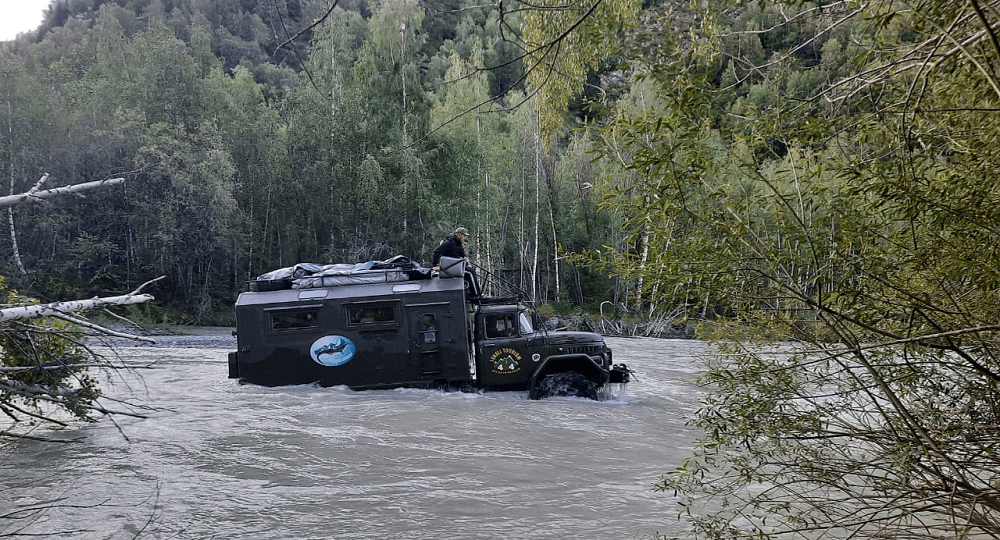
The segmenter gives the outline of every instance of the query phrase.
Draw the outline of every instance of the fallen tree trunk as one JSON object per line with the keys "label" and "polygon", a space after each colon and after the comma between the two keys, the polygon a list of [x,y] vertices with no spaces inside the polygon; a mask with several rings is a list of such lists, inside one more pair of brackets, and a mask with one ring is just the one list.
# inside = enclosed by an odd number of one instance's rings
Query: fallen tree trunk
{"label": "fallen tree trunk", "polygon": [[[18,203],[28,201],[42,202],[46,199],[66,194],[79,194],[79,192],[107,185],[114,185],[124,182],[124,178],[116,178],[84,183],[45,190],[39,190],[48,180],[50,174],[46,173],[27,192],[19,194],[11,194],[0,198],[0,207],[7,207],[8,219],[14,259],[24,281],[28,281],[28,274],[20,256],[12,206]],[[12,175],[11,182],[11,192],[13,192],[14,179]]]}
{"label": "fallen tree trunk", "polygon": [[110,305],[123,305],[143,303],[152,300],[154,296],[147,294],[129,294],[123,296],[96,298],[85,300],[66,301],[43,304],[0,309],[0,322],[5,322],[22,319],[41,317],[59,317],[68,313],[87,310]]}
{"label": "fallen tree trunk", "polygon": [[[107,306],[138,304],[153,300],[153,295],[140,293],[144,286],[166,277],[162,276],[144,283],[127,295],[7,307],[0,310],[0,419],[7,418],[9,426],[0,425],[0,438],[34,438],[30,433],[37,421],[54,426],[69,426],[68,422],[60,417],[64,411],[81,420],[91,420],[93,414],[137,414],[106,409],[99,402],[101,395],[96,379],[88,375],[88,368],[121,369],[87,346],[82,329],[104,335],[153,342],[151,338],[126,334],[91,322],[76,313],[99,308],[109,312]],[[46,174],[25,193],[0,197],[0,207],[8,207],[8,219],[15,260],[24,279],[28,276],[19,256],[12,205],[29,201],[40,202],[50,198],[123,182],[123,178],[110,179],[45,190],[40,190],[50,176]],[[61,324],[53,324],[55,319],[71,323],[69,331]]]}
{"label": "fallen tree trunk", "polygon": [[53,317],[65,320],[74,324],[91,329],[104,334],[144,341],[153,341],[152,339],[114,331],[78,318],[71,316],[71,313],[114,305],[126,305],[143,303],[155,299],[151,294],[140,294],[141,290],[151,283],[164,279],[164,275],[141,284],[132,292],[125,295],[110,297],[96,297],[91,299],[56,302],[45,304],[12,307],[0,309],[0,322],[7,322],[17,320],[44,317]]}
{"label": "fallen tree trunk", "polygon": [[34,188],[28,192],[0,197],[0,207],[11,206],[18,203],[32,201],[39,202],[46,199],[62,195],[75,193],[99,187],[118,184],[124,182],[124,178],[109,179],[89,182],[44,190],[37,190]]}

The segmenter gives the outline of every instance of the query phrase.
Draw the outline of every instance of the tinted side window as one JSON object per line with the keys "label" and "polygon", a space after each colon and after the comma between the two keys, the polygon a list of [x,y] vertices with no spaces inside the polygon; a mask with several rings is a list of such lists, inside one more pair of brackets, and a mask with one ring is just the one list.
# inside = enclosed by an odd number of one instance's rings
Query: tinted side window
{"label": "tinted side window", "polygon": [[369,326],[398,325],[395,304],[368,304],[364,305],[347,306],[348,321],[350,326]]}
{"label": "tinted side window", "polygon": [[495,315],[487,316],[486,321],[486,335],[488,338],[517,337],[517,331],[514,322],[514,317],[510,314],[504,315]]}
{"label": "tinted side window", "polygon": [[519,315],[521,335],[531,335],[534,331],[531,320],[526,313],[522,312]]}
{"label": "tinted side window", "polygon": [[285,310],[270,312],[270,327],[272,331],[295,330],[315,328],[319,326],[318,319],[319,311],[317,307],[313,309]]}

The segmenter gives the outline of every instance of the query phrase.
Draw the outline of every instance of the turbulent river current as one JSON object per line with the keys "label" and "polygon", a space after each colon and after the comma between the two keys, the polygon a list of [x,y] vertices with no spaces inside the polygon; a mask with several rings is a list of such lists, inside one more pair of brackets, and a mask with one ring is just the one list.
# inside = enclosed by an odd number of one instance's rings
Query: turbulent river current
{"label": "turbulent river current", "polygon": [[47,434],[49,440],[21,442],[0,457],[0,537],[99,539],[538,539],[613,540],[687,536],[671,494],[652,490],[664,472],[679,465],[690,451],[696,432],[686,424],[699,405],[699,391],[694,383],[704,345],[697,341],[608,338],[616,362],[625,362],[636,372],[625,396],[606,402],[564,397],[531,402],[525,393],[469,393],[415,390],[353,392],[344,388],[293,387],[267,388],[227,380],[227,354],[236,342],[222,331],[195,336],[165,336],[154,346],[118,348],[122,362],[137,369],[113,374],[101,384],[112,408],[128,410],[127,404],[142,405],[144,418],[117,416]]}

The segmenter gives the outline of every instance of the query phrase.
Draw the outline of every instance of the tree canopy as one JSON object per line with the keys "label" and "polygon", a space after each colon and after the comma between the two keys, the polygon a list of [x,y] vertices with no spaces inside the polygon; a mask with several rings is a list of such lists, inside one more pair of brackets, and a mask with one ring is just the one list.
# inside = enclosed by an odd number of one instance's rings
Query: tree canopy
{"label": "tree canopy", "polygon": [[[129,313],[150,322],[230,323],[233,300],[246,280],[276,268],[306,261],[358,261],[404,254],[425,263],[440,239],[460,225],[472,228],[474,260],[526,290],[540,291],[539,302],[560,300],[578,306],[600,302],[588,292],[607,289],[608,277],[595,275],[564,293],[560,288],[580,271],[556,261],[559,241],[595,248],[613,227],[583,234],[570,223],[537,217],[556,214],[554,195],[563,192],[560,204],[585,206],[593,214],[597,203],[573,188],[573,176],[554,176],[557,149],[535,168],[537,126],[527,100],[532,92],[522,69],[521,11],[506,12],[468,2],[429,4],[414,1],[356,2],[297,1],[279,3],[172,1],[56,2],[40,28],[0,47],[5,78],[1,89],[7,106],[0,112],[8,128],[0,157],[12,193],[26,190],[31,179],[47,171],[57,185],[119,175],[127,181],[98,200],[17,208],[7,237],[20,239],[21,264],[4,258],[0,269],[18,289],[46,301],[85,296],[131,287],[156,275],[166,275],[157,304],[142,306]],[[14,251],[0,239],[0,251]]]}
{"label": "tree canopy", "polygon": [[[999,530],[996,469],[998,403],[996,240],[994,162],[998,96],[994,70],[1000,59],[995,30],[998,13],[987,4],[934,2],[704,4],[690,14],[679,6],[660,5],[645,11],[629,39],[630,94],[615,103],[604,128],[603,155],[633,173],[627,181],[607,185],[603,208],[619,218],[626,235],[623,243],[586,255],[591,263],[636,281],[650,303],[688,306],[691,317],[716,312],[718,322],[705,332],[723,354],[710,364],[703,380],[710,392],[695,422],[706,433],[693,457],[664,478],[660,488],[678,493],[700,536],[711,538],[792,538],[822,531],[837,536],[913,538],[992,536]],[[691,29],[685,36],[670,31],[678,24]]]}

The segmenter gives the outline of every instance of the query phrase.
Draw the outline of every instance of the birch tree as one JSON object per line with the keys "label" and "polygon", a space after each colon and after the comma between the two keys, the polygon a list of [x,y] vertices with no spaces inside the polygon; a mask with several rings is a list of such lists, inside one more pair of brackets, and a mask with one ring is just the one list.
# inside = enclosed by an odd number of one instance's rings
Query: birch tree
{"label": "birch tree", "polygon": [[[161,278],[145,283],[130,293],[120,296],[41,304],[7,287],[4,278],[0,276],[0,396],[0,412],[8,421],[0,426],[0,439],[34,437],[33,432],[40,427],[46,429],[68,426],[72,419],[92,421],[96,415],[115,414],[139,415],[133,410],[124,409],[114,410],[102,404],[99,386],[90,370],[117,369],[123,367],[87,346],[85,333],[148,341],[152,339],[110,329],[86,320],[80,313],[114,306],[144,303],[153,299],[152,295],[141,293],[142,289]],[[39,189],[49,175],[45,175],[30,191],[0,199],[0,207],[35,200],[43,200],[59,195],[77,193],[102,186],[120,183],[122,178],[43,190]]]}
{"label": "birch tree", "polygon": [[[589,0],[581,2],[565,2],[561,0],[545,0],[541,2],[524,2],[523,7],[523,40],[526,53],[525,68],[527,80],[539,99],[541,131],[547,139],[562,125],[562,114],[570,98],[578,92],[589,71],[598,67],[599,63],[621,50],[623,33],[633,24],[639,12],[640,2],[633,0]],[[514,2],[516,6],[522,7],[520,2]]]}

